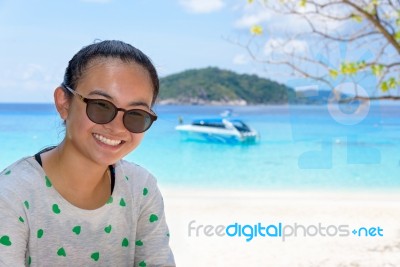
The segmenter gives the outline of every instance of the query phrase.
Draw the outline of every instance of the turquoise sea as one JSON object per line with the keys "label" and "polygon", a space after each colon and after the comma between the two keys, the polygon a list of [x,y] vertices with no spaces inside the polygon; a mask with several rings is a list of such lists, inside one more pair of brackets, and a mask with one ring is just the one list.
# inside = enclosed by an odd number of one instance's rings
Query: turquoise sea
{"label": "turquoise sea", "polygon": [[[400,189],[400,103],[384,104],[373,103],[367,111],[360,112],[357,105],[348,104],[334,108],[328,105],[310,106],[289,105],[279,106],[258,106],[236,107],[210,106],[156,106],[155,110],[159,118],[148,132],[139,148],[126,157],[151,171],[162,185],[183,188],[187,187],[244,189],[335,189],[339,190]],[[64,135],[64,128],[52,104],[0,104],[0,166],[1,170],[22,157],[32,155],[46,146],[55,145],[61,141]],[[181,115],[186,124],[194,119],[215,117],[228,108],[233,109],[233,116],[241,119],[260,132],[261,138],[260,143],[249,145],[233,145],[202,142],[184,139],[174,129]]]}

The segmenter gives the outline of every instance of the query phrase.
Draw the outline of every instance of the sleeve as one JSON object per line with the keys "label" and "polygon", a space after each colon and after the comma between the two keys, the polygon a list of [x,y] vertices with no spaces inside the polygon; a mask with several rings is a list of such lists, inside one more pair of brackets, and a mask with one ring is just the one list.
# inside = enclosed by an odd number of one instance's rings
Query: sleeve
{"label": "sleeve", "polygon": [[27,225],[27,221],[26,214],[23,207],[23,203],[16,198],[15,194],[7,192],[4,187],[0,184],[0,266],[11,266],[15,267],[26,266],[26,258],[25,260],[29,231]]}
{"label": "sleeve", "polygon": [[138,221],[136,238],[135,243],[135,254],[134,267],[140,267],[149,266],[154,267],[159,266],[165,267],[176,266],[175,264],[174,257],[169,245],[169,232],[164,212],[164,206],[163,199],[156,183],[155,177],[150,176],[150,178],[146,184],[141,190],[142,203]]}

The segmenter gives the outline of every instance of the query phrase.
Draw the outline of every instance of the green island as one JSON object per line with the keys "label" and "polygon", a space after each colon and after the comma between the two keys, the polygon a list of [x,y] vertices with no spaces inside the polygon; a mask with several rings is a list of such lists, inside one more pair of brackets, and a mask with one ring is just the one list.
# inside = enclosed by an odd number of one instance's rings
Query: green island
{"label": "green island", "polygon": [[164,77],[160,79],[160,91],[158,104],[165,105],[183,104],[186,105],[279,105],[291,103],[292,104],[322,104],[326,103],[330,95],[330,91],[320,91],[313,97],[304,97],[309,95],[309,91],[296,92],[294,89],[280,83],[254,75],[244,74],[239,74],[228,70],[224,70],[214,67],[206,67],[208,68],[186,70],[182,72]]}

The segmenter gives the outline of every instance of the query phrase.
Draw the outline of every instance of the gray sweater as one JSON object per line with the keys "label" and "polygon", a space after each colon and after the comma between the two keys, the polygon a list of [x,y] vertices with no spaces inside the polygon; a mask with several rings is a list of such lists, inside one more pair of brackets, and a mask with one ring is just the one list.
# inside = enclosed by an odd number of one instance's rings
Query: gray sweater
{"label": "gray sweater", "polygon": [[155,178],[140,166],[121,160],[115,166],[115,187],[112,195],[106,205],[94,210],[84,210],[72,205],[61,196],[54,188],[41,167],[32,156],[20,160],[4,170],[0,175],[0,266],[141,266],[175,266],[173,255],[169,246],[169,234],[164,213],[163,199],[157,186]]}

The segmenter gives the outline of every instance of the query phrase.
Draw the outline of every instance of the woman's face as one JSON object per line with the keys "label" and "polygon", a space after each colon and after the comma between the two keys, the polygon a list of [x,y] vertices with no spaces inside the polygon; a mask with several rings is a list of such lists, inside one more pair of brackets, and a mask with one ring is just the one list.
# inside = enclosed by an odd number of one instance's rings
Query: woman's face
{"label": "woman's face", "polygon": [[[125,127],[122,120],[123,112],[118,112],[117,116],[110,122],[106,124],[96,124],[89,119],[86,114],[86,104],[75,96],[71,99],[66,120],[66,145],[74,151],[86,158],[100,165],[108,165],[113,164],[137,147],[145,133],[131,133]],[[116,107],[128,110],[133,108],[150,111],[153,94],[153,85],[149,74],[147,70],[141,66],[135,63],[125,63],[117,59],[105,59],[89,65],[75,88],[76,92],[87,98],[94,99],[105,99],[113,103]]]}

